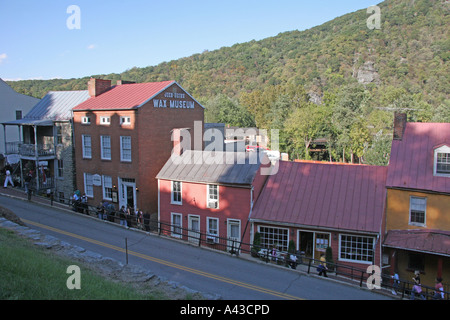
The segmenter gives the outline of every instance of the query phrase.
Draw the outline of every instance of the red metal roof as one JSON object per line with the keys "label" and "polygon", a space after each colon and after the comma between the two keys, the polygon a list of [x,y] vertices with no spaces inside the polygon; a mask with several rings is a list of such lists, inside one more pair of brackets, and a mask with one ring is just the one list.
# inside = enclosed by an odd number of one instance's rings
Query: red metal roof
{"label": "red metal roof", "polygon": [[77,106],[73,109],[74,111],[85,110],[108,110],[129,109],[136,108],[175,82],[176,81],[164,81],[160,82],[139,83],[116,85],[109,90],[101,94],[96,97],[92,97]]}
{"label": "red metal roof", "polygon": [[450,177],[433,176],[434,156],[434,149],[443,145],[450,146],[450,123],[407,123],[402,140],[393,140],[392,145],[387,179],[386,183],[387,187],[415,189],[439,192],[450,193]]}
{"label": "red metal roof", "polygon": [[423,229],[416,229],[412,230],[389,230],[384,241],[383,246],[415,251],[426,252],[442,255],[450,256],[450,231]]}
{"label": "red metal roof", "polygon": [[299,162],[290,162],[280,161],[277,174],[270,176],[252,212],[251,220],[261,220],[278,223],[295,224],[295,225],[379,233],[381,226],[386,194],[385,184],[387,172],[387,167],[325,163]]}

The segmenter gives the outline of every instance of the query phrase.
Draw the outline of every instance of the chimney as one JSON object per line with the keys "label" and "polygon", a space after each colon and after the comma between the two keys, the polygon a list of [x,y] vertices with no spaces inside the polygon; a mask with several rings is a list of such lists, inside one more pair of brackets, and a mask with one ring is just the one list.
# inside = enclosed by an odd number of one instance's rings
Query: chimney
{"label": "chimney", "polygon": [[394,122],[393,139],[396,140],[402,140],[407,121],[407,117],[406,113],[401,113],[395,112],[394,115]]}
{"label": "chimney", "polygon": [[134,84],[137,82],[131,81],[121,80],[117,80],[116,85],[120,86],[118,85],[129,84]]}
{"label": "chimney", "polygon": [[96,97],[103,93],[107,91],[111,88],[111,80],[107,80],[91,78],[88,83],[88,91],[90,96],[92,97]]}

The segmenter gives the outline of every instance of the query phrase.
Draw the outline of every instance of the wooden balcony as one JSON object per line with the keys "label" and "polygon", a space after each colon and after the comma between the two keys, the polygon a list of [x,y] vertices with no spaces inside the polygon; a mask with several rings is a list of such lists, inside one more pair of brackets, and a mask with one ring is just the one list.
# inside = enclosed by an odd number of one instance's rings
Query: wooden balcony
{"label": "wooden balcony", "polygon": [[55,148],[54,144],[38,144],[36,149],[36,144],[27,144],[20,142],[8,142],[4,145],[6,146],[5,154],[17,154],[22,157],[30,158],[43,157],[52,157],[56,155]]}

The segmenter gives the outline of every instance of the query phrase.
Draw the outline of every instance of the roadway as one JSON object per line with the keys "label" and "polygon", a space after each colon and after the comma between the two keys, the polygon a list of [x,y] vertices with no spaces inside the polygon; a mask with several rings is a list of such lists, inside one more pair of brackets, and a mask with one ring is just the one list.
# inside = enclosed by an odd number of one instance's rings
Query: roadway
{"label": "roadway", "polygon": [[387,296],[365,289],[305,274],[294,270],[267,265],[246,259],[194,246],[148,233],[126,228],[67,210],[35,203],[0,194],[0,206],[10,209],[31,228],[56,237],[61,240],[125,263],[125,238],[128,246],[128,263],[146,268],[159,276],[178,283],[194,290],[221,296],[225,300],[374,300],[390,299]]}

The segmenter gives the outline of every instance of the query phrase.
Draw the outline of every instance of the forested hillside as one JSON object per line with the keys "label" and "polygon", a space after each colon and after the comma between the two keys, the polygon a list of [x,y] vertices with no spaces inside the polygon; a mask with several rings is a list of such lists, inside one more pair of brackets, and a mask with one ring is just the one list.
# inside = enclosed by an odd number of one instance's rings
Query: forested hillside
{"label": "forested hillside", "polygon": [[[370,30],[365,23],[370,15],[364,10],[350,13],[308,30],[285,32],[271,38],[239,44],[144,68],[132,68],[120,74],[91,75],[114,80],[119,79],[146,82],[174,79],[205,106],[207,121],[280,130],[280,148],[292,158],[308,158],[312,156],[308,151],[315,139],[323,137],[328,139],[326,159],[382,164],[387,164],[390,144],[393,114],[395,110],[407,112],[409,121],[450,122],[450,66],[450,2],[442,0],[387,0],[377,5],[381,8],[381,29]],[[83,90],[90,76],[80,79],[7,82],[18,92],[40,97],[50,90]]]}

